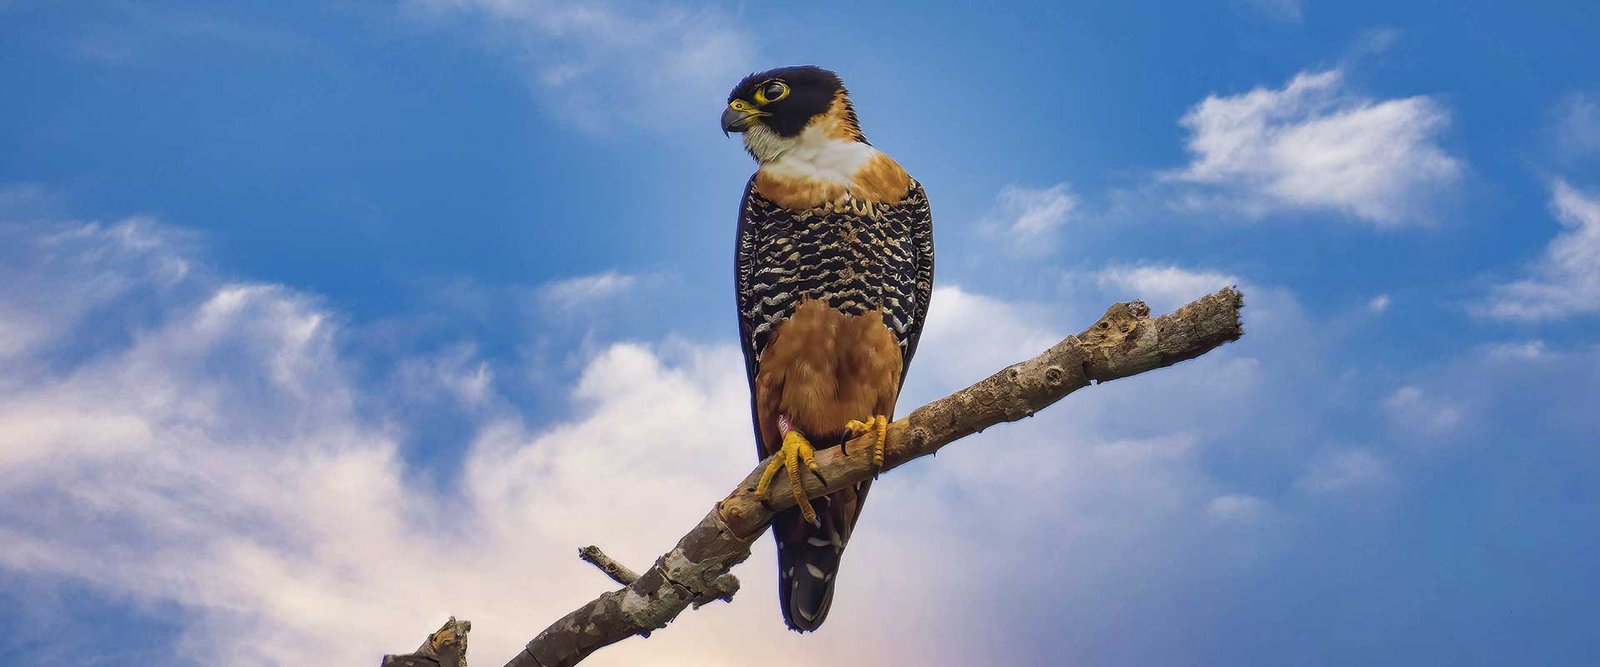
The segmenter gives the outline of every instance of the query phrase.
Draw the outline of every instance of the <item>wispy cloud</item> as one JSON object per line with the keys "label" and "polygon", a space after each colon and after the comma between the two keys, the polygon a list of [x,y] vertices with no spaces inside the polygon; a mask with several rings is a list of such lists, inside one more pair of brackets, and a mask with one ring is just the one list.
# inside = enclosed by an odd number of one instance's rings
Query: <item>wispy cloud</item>
{"label": "wispy cloud", "polygon": [[[194,268],[186,256],[196,240],[191,235],[175,230],[155,234],[156,224],[150,219],[132,218],[113,224],[90,223],[67,227],[0,220],[0,282],[7,287],[7,298],[0,300],[0,363],[9,357],[46,359],[71,347],[68,332],[94,318],[124,316],[159,291],[177,288]],[[110,268],[69,281],[57,281],[53,276],[75,272],[92,259]],[[31,208],[32,198],[23,199],[24,209]]]}
{"label": "wispy cloud", "polygon": [[[908,392],[919,396],[925,387],[947,392],[977,381],[1005,365],[1041,352],[1060,338],[1060,333],[1040,323],[1048,320],[1041,306],[998,299],[955,286],[943,286],[936,288],[918,355],[911,368]],[[938,398],[931,393],[916,400]]]}
{"label": "wispy cloud", "polygon": [[530,84],[563,117],[585,129],[600,131],[617,124],[663,129],[705,125],[705,116],[719,107],[729,87],[756,66],[756,43],[734,18],[712,8],[691,9],[624,2],[574,2],[562,0],[413,0],[408,6],[433,21],[462,16],[494,44],[525,64]]}
{"label": "wispy cloud", "polygon": [[1463,423],[1466,415],[1461,407],[1446,399],[1431,395],[1413,384],[1396,389],[1383,400],[1383,406],[1389,416],[1392,426],[1402,434],[1426,436],[1430,439],[1452,435]]}
{"label": "wispy cloud", "polygon": [[1515,342],[1503,342],[1490,344],[1483,347],[1483,352],[1488,359],[1495,360],[1521,360],[1530,361],[1539,360],[1550,354],[1550,348],[1546,342],[1538,339]]}
{"label": "wispy cloud", "polygon": [[538,289],[539,298],[547,304],[561,309],[570,310],[618,295],[634,287],[638,281],[637,276],[611,271],[601,273],[564,279],[545,284]]}
{"label": "wispy cloud", "polygon": [[[1599,396],[1593,379],[1600,375],[1600,347],[1591,341],[1566,346],[1535,339],[1505,341],[1473,346],[1440,363],[1411,371],[1408,381],[1379,398],[1393,442],[1417,454],[1433,452],[1435,444],[1449,443],[1453,460],[1503,467],[1509,477],[1535,474],[1563,476],[1592,468],[1592,434],[1600,431],[1600,416],[1593,408]],[[1556,472],[1553,461],[1564,460],[1578,468]]]}
{"label": "wispy cloud", "polygon": [[1189,110],[1180,123],[1191,132],[1187,145],[1194,159],[1182,169],[1164,174],[1168,181],[1202,186],[1189,194],[1186,205],[1198,207],[1224,206],[1258,217],[1280,212],[1318,211],[1342,214],[1384,228],[1427,222],[1430,206],[1437,196],[1453,188],[1461,176],[1462,164],[1439,147],[1439,135],[1449,122],[1449,114],[1437,101],[1425,96],[1391,99],[1374,99],[1349,90],[1341,70],[1300,73],[1281,89],[1260,88],[1233,96],[1210,96]]}
{"label": "wispy cloud", "polygon": [[1270,510],[1270,505],[1262,499],[1257,497],[1239,494],[1229,494],[1213,498],[1207,506],[1207,511],[1210,516],[1222,521],[1247,523],[1257,521]]}
{"label": "wispy cloud", "polygon": [[1236,0],[1235,6],[1243,8],[1250,13],[1270,20],[1288,23],[1301,23],[1304,18],[1304,2],[1300,0]]}
{"label": "wispy cloud", "polygon": [[1543,254],[1528,270],[1529,277],[1495,286],[1485,300],[1474,307],[1474,312],[1491,318],[1526,321],[1545,321],[1600,314],[1600,193],[1584,193],[1560,179],[1552,184],[1551,211],[1564,228],[1547,246]]}
{"label": "wispy cloud", "polygon": [[1214,271],[1193,270],[1171,265],[1146,265],[1142,266],[1113,266],[1102,269],[1095,276],[1097,283],[1103,288],[1121,295],[1116,298],[1142,299],[1158,312],[1168,312],[1197,298],[1231,285],[1238,285],[1241,281],[1235,276]]}
{"label": "wispy cloud", "polygon": [[90,23],[66,43],[72,55],[80,59],[105,65],[124,65],[137,62],[170,47],[173,43],[202,42],[234,49],[265,52],[283,56],[303,55],[316,52],[311,41],[293,31],[282,31],[230,17],[209,7],[199,10],[164,7],[151,3],[115,3],[103,8],[105,22]]}
{"label": "wispy cloud", "polygon": [[1556,138],[1559,150],[1565,157],[1576,158],[1600,155],[1600,100],[1594,95],[1580,91],[1568,94],[1559,104],[1556,111]]}
{"label": "wispy cloud", "polygon": [[994,210],[982,223],[982,229],[986,234],[1002,243],[1013,254],[1028,256],[1046,255],[1056,250],[1062,225],[1072,216],[1078,205],[1079,201],[1066,184],[1057,184],[1047,188],[1037,189],[1014,185],[1006,185],[997,197]]}
{"label": "wispy cloud", "polygon": [[1309,493],[1323,496],[1354,493],[1371,490],[1381,487],[1393,481],[1393,475],[1390,464],[1372,452],[1361,449],[1343,449],[1330,452],[1313,463],[1295,483],[1298,488]]}

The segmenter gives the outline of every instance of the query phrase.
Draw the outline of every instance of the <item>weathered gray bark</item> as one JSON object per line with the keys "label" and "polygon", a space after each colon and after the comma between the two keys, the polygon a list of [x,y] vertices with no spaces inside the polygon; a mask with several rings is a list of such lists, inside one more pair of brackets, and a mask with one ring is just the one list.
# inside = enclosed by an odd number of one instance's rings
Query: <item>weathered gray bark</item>
{"label": "weathered gray bark", "polygon": [[[1116,303],[1090,329],[1065,339],[1035,358],[1012,365],[970,387],[923,406],[889,426],[884,472],[936,451],[947,444],[994,425],[1026,418],[1088,384],[1124,378],[1199,356],[1242,335],[1242,295],[1231,287],[1190,303],[1174,313],[1152,320],[1143,302]],[[758,466],[652,567],[620,589],[607,592],[547,627],[508,663],[506,667],[564,667],[576,664],[596,650],[634,635],[646,635],[669,624],[687,605],[731,598],[738,586],[729,569],[746,559],[753,542],[762,535],[775,512],[795,505],[787,475],[777,476],[768,501],[756,499],[752,493],[763,466]],[[816,461],[826,485],[806,475],[806,494],[814,499],[871,477],[869,436],[862,436],[842,447],[818,451]]]}
{"label": "weathered gray bark", "polygon": [[385,656],[379,667],[467,667],[466,657],[467,635],[471,628],[471,621],[458,621],[452,616],[440,629],[431,634],[416,651],[410,654]]}
{"label": "weathered gray bark", "polygon": [[593,565],[619,584],[626,586],[637,580],[639,575],[607,555],[597,546],[592,545],[579,549],[579,555],[581,559]]}

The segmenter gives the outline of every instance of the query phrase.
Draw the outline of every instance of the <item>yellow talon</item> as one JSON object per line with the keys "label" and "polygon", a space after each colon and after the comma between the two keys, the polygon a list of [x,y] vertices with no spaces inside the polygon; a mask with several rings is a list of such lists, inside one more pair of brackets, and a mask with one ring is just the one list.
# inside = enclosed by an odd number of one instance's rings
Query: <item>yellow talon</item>
{"label": "yellow talon", "polygon": [[855,420],[850,421],[845,425],[852,438],[871,433],[877,434],[872,451],[871,465],[875,479],[883,466],[887,434],[888,418],[883,415],[877,415],[864,422]]}
{"label": "yellow talon", "polygon": [[819,526],[818,518],[803,486],[803,480],[800,470],[802,464],[816,476],[818,480],[826,484],[826,480],[821,474],[814,459],[814,449],[806,438],[798,431],[790,430],[784,437],[780,451],[773,456],[763,471],[754,492],[757,497],[766,500],[769,496],[771,483],[780,468],[786,468],[796,503],[806,521]]}

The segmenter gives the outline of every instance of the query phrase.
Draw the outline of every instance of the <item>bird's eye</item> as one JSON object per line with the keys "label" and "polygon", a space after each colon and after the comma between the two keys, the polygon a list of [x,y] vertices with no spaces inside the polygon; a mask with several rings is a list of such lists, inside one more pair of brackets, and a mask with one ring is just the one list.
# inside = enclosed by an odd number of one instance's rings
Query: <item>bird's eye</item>
{"label": "bird's eye", "polygon": [[760,104],[765,105],[782,99],[788,95],[790,90],[788,86],[780,81],[771,81],[761,86],[756,92],[756,101]]}

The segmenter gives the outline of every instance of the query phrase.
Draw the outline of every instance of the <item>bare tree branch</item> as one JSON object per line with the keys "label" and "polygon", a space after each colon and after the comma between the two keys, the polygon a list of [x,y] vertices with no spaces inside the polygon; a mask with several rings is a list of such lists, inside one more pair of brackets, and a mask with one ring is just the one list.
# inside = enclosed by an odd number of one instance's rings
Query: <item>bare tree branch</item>
{"label": "bare tree branch", "polygon": [[[933,453],[945,445],[994,425],[1026,418],[1088,384],[1123,378],[1191,359],[1242,336],[1242,294],[1230,287],[1192,302],[1176,312],[1153,320],[1143,302],[1115,303],[1090,329],[1065,339],[1037,357],[1006,368],[972,386],[923,406],[890,425],[883,472]],[[565,667],[576,664],[596,650],[626,638],[666,627],[686,606],[732,597],[738,586],[728,571],[748,557],[752,543],[762,535],[776,511],[795,505],[787,476],[779,475],[766,502],[752,495],[764,461],[649,569],[621,589],[607,592],[547,627],[508,663],[506,667]],[[827,483],[805,489],[814,499],[871,477],[869,435],[817,453],[816,461]]]}
{"label": "bare tree branch", "polygon": [[631,584],[638,579],[639,575],[607,555],[597,546],[591,545],[579,549],[579,557],[599,569],[611,579],[624,586]]}

